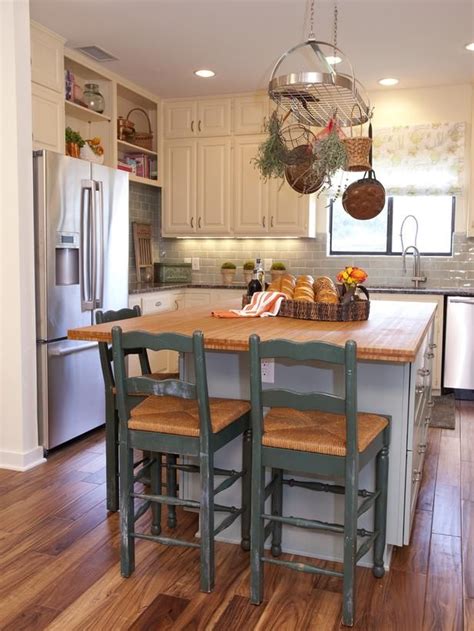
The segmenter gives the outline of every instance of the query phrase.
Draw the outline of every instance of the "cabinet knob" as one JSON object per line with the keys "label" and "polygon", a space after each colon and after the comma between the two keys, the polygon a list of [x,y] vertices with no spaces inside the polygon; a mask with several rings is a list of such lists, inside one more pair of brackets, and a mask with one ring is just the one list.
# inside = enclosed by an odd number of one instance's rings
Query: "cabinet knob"
{"label": "cabinet knob", "polygon": [[430,370],[426,368],[420,368],[422,369],[418,369],[418,374],[423,377],[426,377],[430,375]]}
{"label": "cabinet knob", "polygon": [[162,306],[162,301],[157,301],[156,303],[155,301],[155,306],[158,307]]}
{"label": "cabinet knob", "polygon": [[194,120],[192,120],[191,123],[191,132],[194,133]]}
{"label": "cabinet knob", "polygon": [[437,348],[437,344],[435,343],[430,343],[429,346],[430,349],[434,349]]}
{"label": "cabinet knob", "polygon": [[427,406],[431,408],[434,407],[434,400],[431,400],[427,402]]}
{"label": "cabinet knob", "polygon": [[194,229],[194,217],[191,217],[190,224],[192,229],[193,227]]}
{"label": "cabinet knob", "polygon": [[271,229],[272,228],[274,227],[274,218],[275,217],[271,216],[270,225]]}
{"label": "cabinet knob", "polygon": [[201,132],[201,120],[199,120],[198,123],[198,131]]}
{"label": "cabinet knob", "polygon": [[262,221],[262,225],[265,229],[266,225],[266,218],[267,217],[263,216]]}
{"label": "cabinet knob", "polygon": [[413,483],[417,482],[421,479],[422,475],[422,474],[421,470],[414,470],[413,473],[413,479],[412,477]]}
{"label": "cabinet knob", "polygon": [[434,354],[433,352],[430,352],[426,353],[425,357],[428,359],[432,359],[434,358]]}
{"label": "cabinet knob", "polygon": [[425,453],[427,446],[427,444],[425,443],[418,445],[418,453],[421,454]]}
{"label": "cabinet knob", "polygon": [[198,220],[198,228],[201,229],[201,217],[199,217]]}
{"label": "cabinet knob", "polygon": [[424,425],[427,426],[429,426],[431,419],[431,417],[430,416],[426,416],[424,421]]}
{"label": "cabinet knob", "polygon": [[179,309],[179,305],[178,300],[173,301],[175,302],[175,310],[178,310]]}
{"label": "cabinet knob", "polygon": [[419,385],[415,387],[415,390],[416,394],[422,394],[425,388],[423,385]]}

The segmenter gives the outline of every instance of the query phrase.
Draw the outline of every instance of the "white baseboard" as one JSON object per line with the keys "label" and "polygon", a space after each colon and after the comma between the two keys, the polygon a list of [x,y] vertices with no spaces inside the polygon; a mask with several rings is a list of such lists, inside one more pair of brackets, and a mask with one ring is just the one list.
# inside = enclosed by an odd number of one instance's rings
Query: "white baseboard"
{"label": "white baseboard", "polygon": [[44,454],[42,445],[35,448],[27,452],[0,451],[0,469],[5,469],[23,472],[33,468],[45,462]]}

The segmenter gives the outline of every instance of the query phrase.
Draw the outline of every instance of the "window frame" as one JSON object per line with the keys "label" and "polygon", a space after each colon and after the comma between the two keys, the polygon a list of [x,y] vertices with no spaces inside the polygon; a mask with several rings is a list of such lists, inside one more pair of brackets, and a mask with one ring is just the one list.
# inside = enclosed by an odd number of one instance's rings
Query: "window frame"
{"label": "window frame", "polygon": [[[329,205],[329,256],[342,256],[346,255],[361,256],[401,256],[403,253],[391,251],[391,246],[393,234],[393,203],[394,195],[387,197],[387,219],[386,250],[377,252],[371,251],[364,251],[340,250],[334,251],[332,246],[333,224],[334,203],[335,199],[331,198]],[[456,195],[451,195],[451,245],[449,253],[427,252],[423,252],[421,256],[440,257],[453,256],[453,236],[455,228],[455,221],[456,199]]]}

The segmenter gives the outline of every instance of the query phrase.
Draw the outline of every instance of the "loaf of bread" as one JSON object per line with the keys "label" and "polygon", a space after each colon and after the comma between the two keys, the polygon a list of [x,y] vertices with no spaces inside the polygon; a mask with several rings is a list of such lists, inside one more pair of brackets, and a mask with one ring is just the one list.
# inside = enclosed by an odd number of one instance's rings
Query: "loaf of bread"
{"label": "loaf of bread", "polygon": [[337,304],[339,303],[339,299],[338,294],[330,290],[323,290],[317,293],[316,300],[317,302],[333,304]]}
{"label": "loaf of bread", "polygon": [[281,290],[282,277],[280,276],[271,282],[269,286],[267,291],[275,291],[280,292]]}
{"label": "loaf of bread", "polygon": [[332,279],[326,276],[318,277],[314,283],[314,288],[315,294],[325,289],[330,290],[337,294],[336,287]]}
{"label": "loaf of bread", "polygon": [[281,277],[281,286],[280,291],[285,294],[286,299],[291,300],[293,299],[296,282],[296,277],[290,274],[286,274]]}

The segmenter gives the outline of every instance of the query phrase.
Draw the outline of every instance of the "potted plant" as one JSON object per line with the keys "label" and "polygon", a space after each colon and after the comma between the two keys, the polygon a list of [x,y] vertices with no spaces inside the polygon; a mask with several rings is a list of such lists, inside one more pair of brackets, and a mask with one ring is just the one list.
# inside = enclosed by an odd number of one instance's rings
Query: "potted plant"
{"label": "potted plant", "polygon": [[222,264],[221,268],[222,280],[225,285],[231,285],[234,280],[236,272],[236,266],[234,263],[227,261]]}
{"label": "potted plant", "polygon": [[356,294],[356,290],[359,289],[364,293],[366,298],[368,299],[368,292],[362,284],[368,278],[368,274],[361,268],[354,266],[347,266],[337,274],[337,281],[342,284],[342,304],[354,301]]}
{"label": "potted plant", "polygon": [[275,281],[286,272],[286,267],[284,263],[280,262],[276,261],[278,262],[273,262],[270,270],[271,272],[271,278],[272,282]]}
{"label": "potted plant", "polygon": [[80,158],[80,149],[84,146],[85,142],[79,133],[75,131],[70,127],[67,127],[65,131],[66,155],[73,157]]}
{"label": "potted plant", "polygon": [[244,262],[243,267],[243,271],[244,281],[247,285],[252,279],[253,273],[253,271],[255,267],[255,261],[251,260],[248,260]]}

